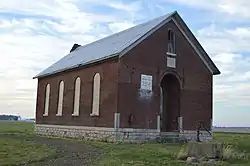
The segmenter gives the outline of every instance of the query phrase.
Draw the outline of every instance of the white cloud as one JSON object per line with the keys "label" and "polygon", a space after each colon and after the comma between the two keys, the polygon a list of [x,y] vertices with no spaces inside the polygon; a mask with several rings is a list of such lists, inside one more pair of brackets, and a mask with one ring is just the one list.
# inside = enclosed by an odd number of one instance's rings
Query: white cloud
{"label": "white cloud", "polygon": [[55,61],[60,57],[64,55],[69,48],[72,43],[56,38],[52,36],[30,36],[24,35],[11,34],[7,35],[0,35],[0,48],[1,52],[0,71],[4,71],[0,78],[0,91],[1,109],[0,113],[2,113],[6,110],[11,113],[17,113],[12,111],[18,111],[24,116],[34,116],[34,104],[31,104],[35,101],[36,85],[37,81],[31,78],[37,74],[38,70],[39,71],[50,64]]}
{"label": "white cloud", "polygon": [[236,27],[236,28],[232,30],[228,30],[227,32],[233,36],[237,38],[244,39],[242,40],[246,39],[250,39],[250,27]]}
{"label": "white cloud", "polygon": [[14,23],[12,23],[16,20],[0,20],[0,28],[8,28],[12,26],[13,26]]}
{"label": "white cloud", "polygon": [[197,31],[196,35],[199,40],[207,51],[211,54],[218,53],[223,53],[228,52],[226,53],[243,52],[250,52],[250,48],[248,43],[250,42],[250,27],[238,27],[230,29],[223,28],[217,27],[213,24],[209,26],[204,28]]}
{"label": "white cloud", "polygon": [[115,1],[111,2],[113,3],[107,3],[107,5],[111,7],[119,10],[123,10],[127,12],[136,12],[140,10],[141,9],[141,5],[140,7],[141,4],[140,1],[135,1],[129,4],[126,4],[120,1],[121,2]]}
{"label": "white cloud", "polygon": [[250,105],[244,101],[250,100],[250,88],[249,84],[250,80],[250,57],[247,55],[250,53],[250,49],[248,45],[250,42],[250,34],[249,27],[239,27],[228,29],[224,28],[220,28],[212,24],[212,25],[204,28],[197,31],[196,35],[199,39],[201,43],[207,51],[211,56],[212,60],[216,63],[222,74],[218,76],[215,76],[214,90],[216,103],[221,101],[229,103],[233,105],[242,106]]}
{"label": "white cloud", "polygon": [[250,18],[250,9],[249,11],[250,5],[250,1],[246,0],[163,0],[161,1],[176,3],[184,5],[189,5],[187,6],[195,7],[200,9],[204,9],[214,11],[219,13],[223,13],[228,14],[228,17],[232,17],[233,16],[236,18],[245,19]]}
{"label": "white cloud", "polygon": [[[1,52],[0,71],[0,105],[1,109],[0,113],[19,113],[24,116],[34,116],[35,112],[35,108],[37,81],[32,79],[36,74],[56,61],[67,54],[74,43],[85,44],[93,41],[114,31],[118,31],[122,29],[134,25],[129,20],[132,14],[128,11],[135,12],[140,9],[136,3],[126,4],[114,1],[105,5],[118,9],[127,14],[127,17],[110,14],[95,14],[87,12],[81,9],[77,3],[81,3],[82,8],[95,3],[99,3],[97,1],[85,2],[74,0],[45,0],[37,2],[30,0],[21,3],[15,0],[10,0],[5,3],[0,3],[0,12],[16,13],[10,18],[1,17],[0,26],[0,48]],[[102,25],[104,22],[107,27]]]}
{"label": "white cloud", "polygon": [[119,22],[111,23],[109,24],[109,28],[110,28],[112,32],[120,32],[121,31],[129,28],[135,26],[135,24],[130,22],[125,21],[123,22]]}

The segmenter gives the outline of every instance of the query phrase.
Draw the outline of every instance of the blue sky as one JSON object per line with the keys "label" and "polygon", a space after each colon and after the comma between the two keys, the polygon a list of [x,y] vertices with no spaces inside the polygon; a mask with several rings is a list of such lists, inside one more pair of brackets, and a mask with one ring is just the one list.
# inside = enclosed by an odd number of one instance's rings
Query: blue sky
{"label": "blue sky", "polygon": [[68,53],[74,43],[85,44],[151,19],[177,10],[213,60],[221,71],[222,75],[214,77],[214,124],[221,126],[250,126],[250,58],[249,54],[250,50],[250,1],[246,0],[157,0],[101,0],[45,0],[41,1],[27,0],[25,2],[17,0],[9,0],[0,4],[0,48],[1,52],[0,71],[0,113],[17,114],[27,117],[33,117],[35,114],[37,80],[33,80],[32,77]]}

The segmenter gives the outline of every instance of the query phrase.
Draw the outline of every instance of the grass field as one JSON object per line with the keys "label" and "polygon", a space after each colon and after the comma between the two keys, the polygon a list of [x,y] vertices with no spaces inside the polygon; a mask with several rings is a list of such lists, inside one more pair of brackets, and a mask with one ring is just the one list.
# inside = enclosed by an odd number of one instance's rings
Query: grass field
{"label": "grass field", "polygon": [[[101,159],[96,162],[96,165],[105,166],[128,166],[132,165],[137,166],[157,166],[161,165],[178,166],[186,166],[187,164],[178,160],[177,159],[180,154],[180,149],[186,145],[174,144],[115,144],[96,142],[87,142],[72,140],[68,140],[77,142],[81,144],[86,144],[90,146],[99,148],[103,150],[103,155],[102,153]],[[6,135],[10,134],[13,135],[20,135],[30,137],[34,137],[33,130],[33,123],[14,123],[0,122],[0,166],[6,165],[10,165],[14,163],[18,165],[22,163],[34,162],[34,160],[46,160],[46,158],[53,157],[55,150],[41,144],[33,143],[24,140],[12,139]],[[225,150],[227,156],[230,160],[218,163],[219,165],[232,166],[249,166],[250,162],[247,157],[250,157],[250,134],[235,134],[219,133],[215,133],[214,137],[216,141],[223,142],[231,146]]]}
{"label": "grass field", "polygon": [[8,138],[8,139],[0,137],[0,165],[17,165],[34,162],[35,161],[39,161],[47,158],[51,156],[55,153],[55,150],[41,144],[32,143],[24,140],[19,140]]}
{"label": "grass field", "polygon": [[39,144],[28,141],[24,139],[15,139],[10,136],[16,135],[20,136],[21,135],[28,137],[32,136],[33,134],[33,124],[31,123],[18,123],[0,122],[0,166],[7,165],[19,165],[27,163],[31,163],[37,161],[43,160],[52,156],[55,154],[55,150],[48,147],[42,144]]}

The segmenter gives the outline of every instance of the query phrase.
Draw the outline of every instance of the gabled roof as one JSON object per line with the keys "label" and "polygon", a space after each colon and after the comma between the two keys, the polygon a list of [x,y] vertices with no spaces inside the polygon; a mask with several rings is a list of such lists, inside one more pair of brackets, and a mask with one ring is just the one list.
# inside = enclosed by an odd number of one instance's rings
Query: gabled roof
{"label": "gabled roof", "polygon": [[205,64],[210,70],[214,74],[220,74],[220,72],[212,61],[199,43],[195,38],[191,31],[188,28],[177,12],[175,12],[162,16],[147,22],[128,29],[112,35],[96,41],[86,45],[77,47],[74,51],[71,52],[33,78],[37,78],[46,76],[61,72],[66,70],[71,69],[89,64],[109,58],[117,56],[121,56],[138,44],[150,35],[169,21],[174,20],[176,24],[181,24],[181,30],[188,34],[187,37]]}

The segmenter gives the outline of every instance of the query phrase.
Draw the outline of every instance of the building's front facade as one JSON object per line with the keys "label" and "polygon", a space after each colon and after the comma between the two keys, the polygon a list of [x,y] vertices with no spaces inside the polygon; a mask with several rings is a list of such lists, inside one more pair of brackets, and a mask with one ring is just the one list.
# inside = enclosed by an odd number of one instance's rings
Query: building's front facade
{"label": "building's front facade", "polygon": [[[209,58],[202,55],[202,51],[194,37],[187,33],[187,29],[178,14],[174,13],[161,21],[148,32],[136,40],[123,50],[118,55],[83,66],[48,75],[38,77],[37,105],[36,116],[36,133],[42,134],[104,140],[143,140],[156,137],[161,133],[183,133],[188,137],[195,137],[196,133],[197,121],[201,121],[209,131],[211,131],[212,115],[212,76],[221,73]],[[206,130],[203,135],[210,137]],[[146,26],[151,26],[149,22]],[[75,51],[81,51],[81,48]]]}

